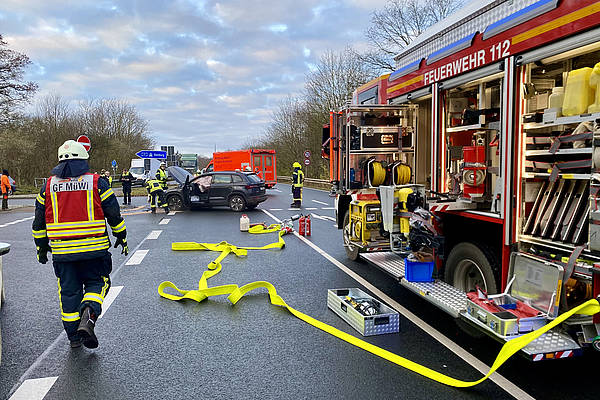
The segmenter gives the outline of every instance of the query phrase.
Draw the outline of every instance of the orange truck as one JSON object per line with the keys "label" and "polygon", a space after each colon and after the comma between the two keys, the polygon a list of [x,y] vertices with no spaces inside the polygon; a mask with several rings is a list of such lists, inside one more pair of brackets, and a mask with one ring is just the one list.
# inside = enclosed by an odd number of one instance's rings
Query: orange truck
{"label": "orange truck", "polygon": [[273,188],[277,182],[276,165],[276,154],[275,150],[261,149],[250,149],[237,151],[217,152],[213,153],[213,158],[203,172],[220,171],[233,171],[237,170],[246,171],[250,169],[258,175],[264,181],[267,188]]}

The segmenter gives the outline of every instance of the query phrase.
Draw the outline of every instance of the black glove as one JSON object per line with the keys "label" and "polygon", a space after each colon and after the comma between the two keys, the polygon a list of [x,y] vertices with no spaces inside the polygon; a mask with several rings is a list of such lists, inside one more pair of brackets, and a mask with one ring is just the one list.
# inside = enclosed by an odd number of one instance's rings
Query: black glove
{"label": "black glove", "polygon": [[116,241],[114,245],[114,248],[117,248],[120,244],[122,247],[121,255],[122,254],[124,254],[126,257],[128,254],[128,247],[126,237],[117,237]]}
{"label": "black glove", "polygon": [[38,246],[36,247],[37,251],[37,256],[38,262],[42,264],[46,264],[48,262],[48,258],[47,253],[51,250],[47,247],[42,247]]}

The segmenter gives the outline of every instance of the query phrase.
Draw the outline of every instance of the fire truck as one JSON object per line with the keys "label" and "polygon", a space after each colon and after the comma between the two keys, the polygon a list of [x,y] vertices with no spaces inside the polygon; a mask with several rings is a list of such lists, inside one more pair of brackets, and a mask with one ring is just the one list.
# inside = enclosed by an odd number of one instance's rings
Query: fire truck
{"label": "fire truck", "polygon": [[[331,112],[329,124],[324,127],[323,157],[329,158],[330,178],[335,199],[336,218],[348,259],[361,259],[393,276],[399,283],[452,316],[465,330],[506,341],[535,329],[577,305],[600,294],[600,31],[600,0],[487,0],[474,2],[424,32],[396,56],[397,70],[368,82],[354,91],[352,101],[340,110]],[[600,315],[571,319],[532,342],[521,352],[533,361],[572,357],[591,347],[600,352]],[[411,232],[415,223],[428,225],[435,241],[433,281],[410,282],[405,275],[406,257],[411,249]]]}

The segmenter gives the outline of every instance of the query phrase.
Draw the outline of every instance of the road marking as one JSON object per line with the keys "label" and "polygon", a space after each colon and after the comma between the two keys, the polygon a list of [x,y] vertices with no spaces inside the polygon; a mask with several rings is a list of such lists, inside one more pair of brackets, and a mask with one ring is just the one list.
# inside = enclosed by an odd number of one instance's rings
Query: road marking
{"label": "road marking", "polygon": [[162,232],[162,230],[154,230],[150,232],[146,238],[146,240],[151,240],[158,239],[158,238]]}
{"label": "road marking", "polygon": [[335,223],[335,218],[328,216],[323,216],[313,213],[311,213],[312,216],[318,219],[325,220],[334,221]]}
{"label": "road marking", "polygon": [[102,306],[102,312],[98,318],[102,318],[105,314],[110,306],[112,304],[123,288],[123,286],[114,286],[110,288],[108,293],[105,297]]}
{"label": "road marking", "polygon": [[277,192],[280,192],[281,194],[282,191],[278,189],[271,189]]}
{"label": "road marking", "polygon": [[323,207],[320,209],[325,210],[333,210],[336,208],[332,207]]}
{"label": "road marking", "polygon": [[[301,235],[294,231],[293,234],[337,267],[374,294],[401,314],[467,363],[480,372],[485,375],[491,368],[475,357],[407,309],[381,291],[376,287],[313,243]],[[501,388],[517,399],[535,400],[533,397],[501,375],[495,371],[489,378]],[[267,211],[263,209],[265,213],[277,222],[282,222]]]}
{"label": "road marking", "polygon": [[161,224],[167,224],[169,223],[171,219],[165,218],[164,218],[158,223]]}
{"label": "road marking", "polygon": [[176,215],[176,211],[171,211],[166,215],[172,216]]}
{"label": "road marking", "polygon": [[32,217],[28,217],[17,220],[3,224],[0,224],[0,228],[4,228],[4,227],[16,224],[22,222],[34,219],[34,216],[30,216]]}
{"label": "road marking", "polygon": [[48,378],[29,379],[24,381],[23,383],[14,393],[8,400],[32,400],[43,399],[49,391],[59,377],[46,377]]}
{"label": "road marking", "polygon": [[143,260],[146,255],[146,254],[150,251],[146,249],[144,250],[137,250],[129,259],[125,264],[126,265],[139,265]]}
{"label": "road marking", "polygon": [[316,210],[319,208],[313,207],[308,207],[304,209],[308,210]]}
{"label": "road marking", "polygon": [[329,205],[328,203],[316,200],[312,200],[313,202],[323,205]]}
{"label": "road marking", "polygon": [[298,208],[289,208],[286,210],[291,211],[295,211],[300,209]]}
{"label": "road marking", "polygon": [[282,209],[278,208],[273,208],[268,210],[272,211],[282,211]]}

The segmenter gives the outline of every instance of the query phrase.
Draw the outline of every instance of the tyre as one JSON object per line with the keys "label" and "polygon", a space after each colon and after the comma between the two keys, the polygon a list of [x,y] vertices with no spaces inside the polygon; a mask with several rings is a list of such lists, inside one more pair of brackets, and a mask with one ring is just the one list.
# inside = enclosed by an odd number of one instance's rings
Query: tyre
{"label": "tyre", "polygon": [[351,232],[350,215],[349,211],[347,211],[344,217],[343,228],[342,232],[343,236],[344,245],[347,257],[349,259],[353,261],[357,260],[359,255],[359,247],[355,246],[350,243]]}
{"label": "tyre", "polygon": [[167,201],[168,207],[171,210],[176,211],[180,211],[184,209],[183,200],[180,196],[175,194],[176,195],[171,195],[167,197]]}
{"label": "tyre", "polygon": [[472,291],[479,287],[485,290],[489,294],[493,294],[498,293],[498,288],[496,280],[496,273],[500,270],[498,260],[486,246],[467,242],[463,242],[458,244],[451,250],[446,262],[445,273],[444,277],[446,282],[465,292]]}
{"label": "tyre", "polygon": [[246,206],[246,202],[244,198],[240,195],[233,195],[228,199],[228,204],[231,210],[236,212],[240,212],[244,210]]}

